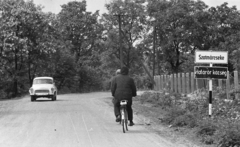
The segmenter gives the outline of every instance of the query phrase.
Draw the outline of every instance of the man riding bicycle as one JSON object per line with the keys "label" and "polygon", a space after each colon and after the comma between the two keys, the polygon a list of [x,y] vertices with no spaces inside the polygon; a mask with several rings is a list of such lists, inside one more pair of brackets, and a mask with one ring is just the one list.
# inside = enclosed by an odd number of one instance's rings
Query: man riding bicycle
{"label": "man riding bicycle", "polygon": [[116,122],[119,122],[121,118],[120,117],[120,101],[122,100],[126,100],[128,101],[127,106],[128,118],[130,122],[129,126],[130,126],[134,125],[133,120],[132,100],[132,97],[134,97],[137,95],[136,88],[134,81],[131,77],[127,76],[129,71],[127,67],[122,67],[121,70],[121,74],[114,77],[111,83],[111,91],[112,95],[114,98],[113,102],[114,106],[114,111],[116,118]]}

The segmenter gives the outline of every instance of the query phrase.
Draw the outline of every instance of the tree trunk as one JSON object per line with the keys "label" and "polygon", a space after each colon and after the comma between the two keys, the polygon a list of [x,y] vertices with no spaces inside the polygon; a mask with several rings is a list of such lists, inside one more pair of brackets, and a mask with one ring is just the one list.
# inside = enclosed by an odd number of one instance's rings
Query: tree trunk
{"label": "tree trunk", "polygon": [[15,98],[18,94],[18,78],[17,80],[18,76],[18,59],[17,54],[18,52],[16,48],[15,47],[14,57],[15,55],[14,59],[15,57],[14,63],[15,61],[15,67],[14,76],[13,91],[14,92],[13,95]]}
{"label": "tree trunk", "polygon": [[15,77],[14,79],[13,88],[13,93],[14,91],[13,96],[14,97],[16,97],[18,94],[18,81]]}
{"label": "tree trunk", "polygon": [[32,82],[33,79],[31,75],[31,70],[30,63],[28,63],[28,71],[29,83],[31,87],[32,85],[32,84],[33,80]]}

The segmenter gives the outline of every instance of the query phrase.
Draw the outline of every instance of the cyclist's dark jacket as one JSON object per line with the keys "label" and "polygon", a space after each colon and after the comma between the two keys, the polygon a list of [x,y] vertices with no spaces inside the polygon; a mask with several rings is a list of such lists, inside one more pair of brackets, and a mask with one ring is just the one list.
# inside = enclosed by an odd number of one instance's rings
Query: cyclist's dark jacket
{"label": "cyclist's dark jacket", "polygon": [[125,73],[124,74],[124,70],[121,74],[122,75],[119,75],[113,78],[111,85],[111,91],[112,95],[115,99],[119,101],[120,100],[126,99],[127,100],[132,100],[132,96],[133,97],[137,95],[136,92],[136,87],[133,79],[127,75],[128,73],[129,72]]}

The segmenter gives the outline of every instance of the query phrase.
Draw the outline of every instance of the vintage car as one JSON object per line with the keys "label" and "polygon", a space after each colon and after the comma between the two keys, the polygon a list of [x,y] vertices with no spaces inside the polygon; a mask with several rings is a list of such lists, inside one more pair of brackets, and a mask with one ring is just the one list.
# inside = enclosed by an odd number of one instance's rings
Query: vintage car
{"label": "vintage car", "polygon": [[49,98],[53,101],[55,101],[57,98],[57,89],[55,85],[54,81],[52,77],[37,77],[35,78],[34,78],[32,86],[29,90],[30,96],[31,97],[31,101],[35,101],[38,98]]}

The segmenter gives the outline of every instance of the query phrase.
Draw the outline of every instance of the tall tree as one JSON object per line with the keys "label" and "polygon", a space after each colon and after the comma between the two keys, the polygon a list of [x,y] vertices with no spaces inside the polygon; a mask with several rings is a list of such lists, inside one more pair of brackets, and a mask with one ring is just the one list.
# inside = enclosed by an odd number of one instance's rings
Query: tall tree
{"label": "tall tree", "polygon": [[45,44],[49,44],[49,32],[51,32],[49,28],[49,22],[46,15],[41,11],[41,7],[34,4],[33,1],[13,0],[1,0],[1,22],[0,26],[1,36],[1,41],[0,46],[1,52],[0,56],[1,64],[3,64],[2,69],[6,74],[7,78],[9,82],[13,81],[9,87],[9,91],[13,91],[13,96],[15,96],[19,93],[19,89],[23,89],[25,84],[28,79],[26,75],[28,75],[30,85],[35,72],[38,68],[42,68],[40,64],[49,59],[48,57],[49,53],[53,51],[53,48]]}
{"label": "tall tree", "polygon": [[231,7],[228,7],[228,3],[224,3],[221,5],[216,7],[211,7],[208,11],[208,13],[212,16],[211,19],[213,23],[212,23],[209,37],[208,42],[211,46],[210,49],[213,50],[228,51],[229,57],[228,69],[231,73],[234,69],[238,69],[239,63],[239,51],[240,45],[239,40],[240,42],[240,35],[239,37],[240,31],[240,13],[235,6]]}
{"label": "tall tree", "polygon": [[[137,61],[133,52],[134,47],[139,41],[142,37],[143,33],[147,26],[146,21],[146,16],[145,9],[144,0],[143,1],[133,0],[135,1],[126,0],[124,1],[118,0],[110,3],[106,5],[106,6],[108,10],[108,14],[104,14],[103,17],[103,22],[106,27],[108,35],[108,39],[111,40],[111,44],[109,44],[109,48],[115,55],[118,59],[120,59],[119,42],[119,27],[118,29],[119,23],[121,23],[122,27],[120,31],[122,38],[123,61],[125,66],[130,67],[134,61],[134,60]],[[121,18],[121,22],[120,22],[119,21],[119,17]]]}
{"label": "tall tree", "polygon": [[[147,31],[148,27],[146,21],[147,16],[145,9],[146,5],[145,4],[145,0],[126,0],[122,1],[118,0],[117,1],[113,1],[106,5],[108,12],[103,15],[101,21],[105,28],[105,35],[107,39],[105,42],[106,49],[103,53],[102,60],[108,61],[101,67],[108,68],[108,75],[112,76],[116,69],[121,67],[120,62],[121,49],[123,53],[123,65],[129,67],[133,73],[137,75],[143,73],[143,68],[141,64],[142,63],[141,59],[143,59],[143,51],[141,48],[137,48],[137,44],[142,40],[144,35]],[[121,30],[119,27],[121,24]],[[120,37],[121,34],[121,39]]]}
{"label": "tall tree", "polygon": [[[99,54],[98,52],[100,52],[102,47],[102,33],[103,29],[102,25],[98,21],[99,13],[97,10],[95,13],[87,12],[86,7],[87,4],[85,0],[81,2],[74,1],[66,4],[62,5],[62,9],[58,16],[58,29],[63,37],[65,43],[71,44],[70,49],[71,54],[75,56],[76,70],[77,74],[75,78],[78,84],[80,90],[87,89],[92,89],[86,86],[94,87],[93,86],[90,81],[94,80],[98,75],[96,69],[98,69],[100,61]],[[94,71],[96,75],[94,77]]]}
{"label": "tall tree", "polygon": [[101,38],[101,24],[100,26],[97,20],[97,19],[99,15],[98,11],[92,14],[91,12],[87,12],[86,9],[86,1],[84,0],[82,2],[78,2],[76,1],[70,2],[67,4],[62,5],[62,9],[60,13],[58,14],[59,20],[60,26],[59,24],[60,30],[61,32],[64,37],[65,40],[70,42],[72,45],[71,51],[75,54],[76,60],[77,63],[80,59],[82,57],[90,55],[96,44],[97,39]]}
{"label": "tall tree", "polygon": [[195,49],[189,41],[191,37],[191,28],[197,24],[199,20],[194,16],[199,13],[204,13],[204,11],[207,7],[202,1],[184,0],[179,1],[173,0],[168,1],[166,0],[161,1],[153,0],[154,1],[149,1],[148,8],[149,15],[155,19],[155,23],[154,23],[157,28],[157,33],[160,40],[159,45],[164,58],[163,60],[167,62],[170,68],[166,68],[169,73],[174,72],[176,73],[181,71],[180,67],[187,59],[188,54],[192,52]]}

